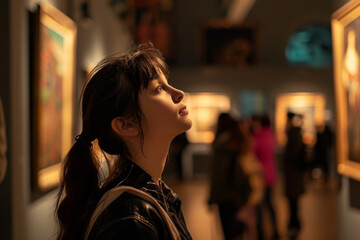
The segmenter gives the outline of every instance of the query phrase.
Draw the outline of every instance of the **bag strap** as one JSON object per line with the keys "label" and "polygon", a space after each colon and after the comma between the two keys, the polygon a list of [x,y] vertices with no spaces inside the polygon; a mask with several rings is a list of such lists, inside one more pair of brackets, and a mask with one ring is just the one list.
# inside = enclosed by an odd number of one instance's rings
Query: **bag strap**
{"label": "bag strap", "polygon": [[94,224],[97,219],[106,208],[116,199],[122,194],[126,192],[141,198],[152,204],[159,212],[161,216],[166,224],[170,232],[172,239],[177,240],[181,240],[180,235],[176,227],[171,219],[168,214],[158,202],[155,198],[141,190],[128,186],[120,185],[110,190],[103,195],[91,217],[90,222],[87,229],[85,233],[85,240],[87,239]]}

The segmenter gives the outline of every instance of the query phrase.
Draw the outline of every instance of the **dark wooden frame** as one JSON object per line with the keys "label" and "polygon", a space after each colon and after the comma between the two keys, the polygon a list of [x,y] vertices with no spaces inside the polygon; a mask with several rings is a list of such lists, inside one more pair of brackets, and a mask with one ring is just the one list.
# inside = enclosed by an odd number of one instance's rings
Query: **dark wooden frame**
{"label": "dark wooden frame", "polygon": [[242,24],[230,23],[224,20],[213,20],[202,23],[200,33],[200,57],[202,62],[208,65],[212,65],[235,66],[235,67],[244,66],[255,65],[258,61],[259,46],[258,41],[258,34],[255,26],[247,24]]}

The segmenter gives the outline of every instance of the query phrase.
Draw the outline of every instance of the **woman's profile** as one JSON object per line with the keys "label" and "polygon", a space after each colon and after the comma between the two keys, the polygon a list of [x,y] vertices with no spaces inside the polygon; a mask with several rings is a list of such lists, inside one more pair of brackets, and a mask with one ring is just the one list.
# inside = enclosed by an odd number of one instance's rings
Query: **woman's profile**
{"label": "woman's profile", "polygon": [[[74,144],[65,158],[62,169],[60,189],[58,197],[56,212],[60,227],[57,239],[171,239],[171,232],[161,212],[165,212],[181,239],[191,239],[181,209],[181,202],[179,198],[161,179],[162,172],[166,161],[171,141],[177,135],[189,129],[192,124],[186,106],[183,102],[184,96],[183,92],[169,85],[167,78],[169,71],[159,51],[153,47],[151,43],[136,46],[121,55],[109,57],[100,62],[90,74],[84,84],[82,95],[82,132],[77,136]],[[156,200],[156,204],[161,206],[161,211],[152,203],[128,191],[113,199],[89,227],[90,221],[93,217],[95,209],[101,204],[105,195],[120,186],[130,187]],[[102,178],[98,159],[95,154],[93,140],[97,140],[99,147],[109,166],[109,173]]]}

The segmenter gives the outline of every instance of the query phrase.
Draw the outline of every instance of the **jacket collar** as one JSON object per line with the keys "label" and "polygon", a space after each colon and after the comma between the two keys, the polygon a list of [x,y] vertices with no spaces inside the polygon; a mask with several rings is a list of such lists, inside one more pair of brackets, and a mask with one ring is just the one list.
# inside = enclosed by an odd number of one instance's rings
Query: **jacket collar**
{"label": "jacket collar", "polygon": [[181,207],[181,202],[177,194],[172,191],[162,180],[159,180],[159,185],[157,185],[150,175],[147,173],[140,167],[136,164],[130,161],[125,161],[125,165],[123,169],[123,174],[126,176],[124,180],[121,184],[128,185],[134,187],[143,191],[149,194],[159,201],[162,205],[166,202],[174,207],[178,211]]}

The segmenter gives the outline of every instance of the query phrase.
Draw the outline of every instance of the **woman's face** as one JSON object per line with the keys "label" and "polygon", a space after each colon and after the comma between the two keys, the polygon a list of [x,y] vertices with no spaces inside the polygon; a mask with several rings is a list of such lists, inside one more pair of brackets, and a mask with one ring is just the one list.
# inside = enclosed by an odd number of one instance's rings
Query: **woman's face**
{"label": "woman's face", "polygon": [[142,112],[144,114],[143,127],[145,137],[150,138],[157,139],[172,138],[181,133],[187,130],[192,126],[192,122],[189,117],[189,113],[183,101],[184,97],[184,93],[181,91],[169,85],[165,76],[161,72],[158,78],[149,82],[148,88],[141,91],[139,95],[139,101]]}

